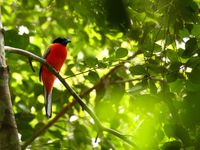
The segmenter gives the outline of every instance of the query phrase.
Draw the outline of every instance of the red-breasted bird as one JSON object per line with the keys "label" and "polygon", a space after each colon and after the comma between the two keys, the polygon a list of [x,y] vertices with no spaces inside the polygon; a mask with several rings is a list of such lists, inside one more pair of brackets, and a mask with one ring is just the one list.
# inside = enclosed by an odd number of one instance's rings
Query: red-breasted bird
{"label": "red-breasted bird", "polygon": [[[68,50],[66,46],[69,42],[72,42],[69,40],[64,38],[58,37],[52,43],[47,49],[44,54],[43,57],[47,62],[59,72],[64,62],[67,57],[67,50]],[[56,78],[47,68],[45,65],[41,65],[39,75],[40,81],[42,80],[44,87],[44,88],[45,108],[47,117],[50,118],[52,113],[52,91],[54,82]]]}

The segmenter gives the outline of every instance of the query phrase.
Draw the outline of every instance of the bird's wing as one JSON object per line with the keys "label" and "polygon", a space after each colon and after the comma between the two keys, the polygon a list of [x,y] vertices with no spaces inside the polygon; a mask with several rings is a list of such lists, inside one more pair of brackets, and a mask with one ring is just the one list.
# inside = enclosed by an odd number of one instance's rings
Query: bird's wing
{"label": "bird's wing", "polygon": [[[47,48],[45,52],[42,57],[43,57],[43,59],[47,58],[47,57],[49,54],[51,50],[50,46],[49,48]],[[39,79],[41,82],[41,77],[42,65],[40,67],[39,75]]]}
{"label": "bird's wing", "polygon": [[42,57],[45,59],[49,54],[51,50],[51,47],[48,47]]}

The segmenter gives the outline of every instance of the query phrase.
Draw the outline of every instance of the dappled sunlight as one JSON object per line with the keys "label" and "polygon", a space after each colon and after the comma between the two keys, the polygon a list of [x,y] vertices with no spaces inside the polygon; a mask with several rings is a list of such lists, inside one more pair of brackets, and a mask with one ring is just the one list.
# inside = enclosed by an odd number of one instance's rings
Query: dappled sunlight
{"label": "dappled sunlight", "polygon": [[[8,0],[1,2],[2,20],[5,31],[4,37],[5,45],[22,49],[41,57],[53,40],[60,36],[72,40],[67,46],[67,57],[59,73],[65,84],[56,79],[53,86],[52,99],[52,118],[47,118],[45,114],[45,103],[43,83],[39,80],[40,63],[33,57],[13,54],[11,50],[7,47],[6,58],[10,74],[10,93],[21,142],[23,149],[63,149],[98,150],[102,149],[109,150],[139,149],[144,150],[199,150],[200,124],[200,103],[199,99],[200,95],[200,49],[199,0],[174,0],[170,1],[162,0],[148,0],[144,1],[138,0],[131,1],[115,0],[96,0],[74,1],[50,0],[40,1]],[[53,63],[59,62],[59,58],[55,57]]]}

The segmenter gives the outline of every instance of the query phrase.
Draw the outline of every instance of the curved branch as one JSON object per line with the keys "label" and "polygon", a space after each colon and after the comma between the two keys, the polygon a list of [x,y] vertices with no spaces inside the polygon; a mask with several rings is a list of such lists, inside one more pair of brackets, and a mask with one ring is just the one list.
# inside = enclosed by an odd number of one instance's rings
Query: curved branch
{"label": "curved branch", "polygon": [[[45,65],[60,81],[65,87],[75,100],[71,103],[70,104],[65,106],[65,109],[60,112],[60,116],[58,115],[53,119],[49,122],[47,126],[45,126],[40,130],[32,136],[32,138],[27,141],[27,142],[21,147],[25,149],[31,142],[43,132],[54,123],[65,113],[68,108],[72,106],[77,102],[80,104],[83,109],[84,110],[93,118],[95,123],[99,129],[101,131],[105,131],[110,133],[114,135],[128,143],[134,147],[136,147],[136,145],[125,136],[118,132],[112,129],[104,127],[98,118],[93,112],[84,102],[78,94],[72,89],[61,75],[50,65],[42,58],[36,55],[25,50],[11,47],[7,46],[4,47],[7,52],[16,53],[27,57],[37,61]],[[120,65],[115,68],[112,69],[112,71],[116,71],[114,70],[121,66]],[[108,77],[111,74],[107,74]],[[88,93],[88,92],[89,91],[85,92]],[[82,97],[84,95],[83,93]],[[106,77],[105,75],[104,77]]]}

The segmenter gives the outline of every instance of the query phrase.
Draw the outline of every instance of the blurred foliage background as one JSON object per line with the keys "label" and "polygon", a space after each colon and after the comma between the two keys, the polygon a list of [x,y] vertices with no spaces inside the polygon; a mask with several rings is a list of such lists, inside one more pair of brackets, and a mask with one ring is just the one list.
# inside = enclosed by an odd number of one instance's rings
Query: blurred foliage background
{"label": "blurred foliage background", "polygon": [[[88,106],[93,109],[104,125],[112,128],[126,135],[143,150],[199,150],[200,146],[200,64],[200,26],[199,22],[200,14],[200,0],[84,0],[2,0],[1,4],[2,10],[2,19],[5,30],[5,45],[25,49],[40,56],[55,37],[60,36],[70,38],[72,42],[69,46],[68,57],[65,65],[62,69],[61,74],[71,86],[79,94],[98,84],[98,88],[91,91],[84,99]],[[45,115],[44,110],[43,88],[38,77],[40,63],[32,62],[36,72],[32,72],[27,58],[13,54],[6,54],[7,60],[10,70],[10,84],[13,106],[22,143],[26,141],[40,128],[46,124],[48,120]],[[105,133],[99,136],[96,143],[94,142],[98,131],[93,125],[91,117],[76,104],[46,132],[35,140],[28,148],[33,149],[120,149],[132,149],[124,141],[110,134]],[[53,117],[61,110],[64,105],[72,101],[72,98],[59,81],[56,81],[53,93]],[[100,79],[110,71],[105,81]],[[121,64],[115,71],[110,70]]]}

